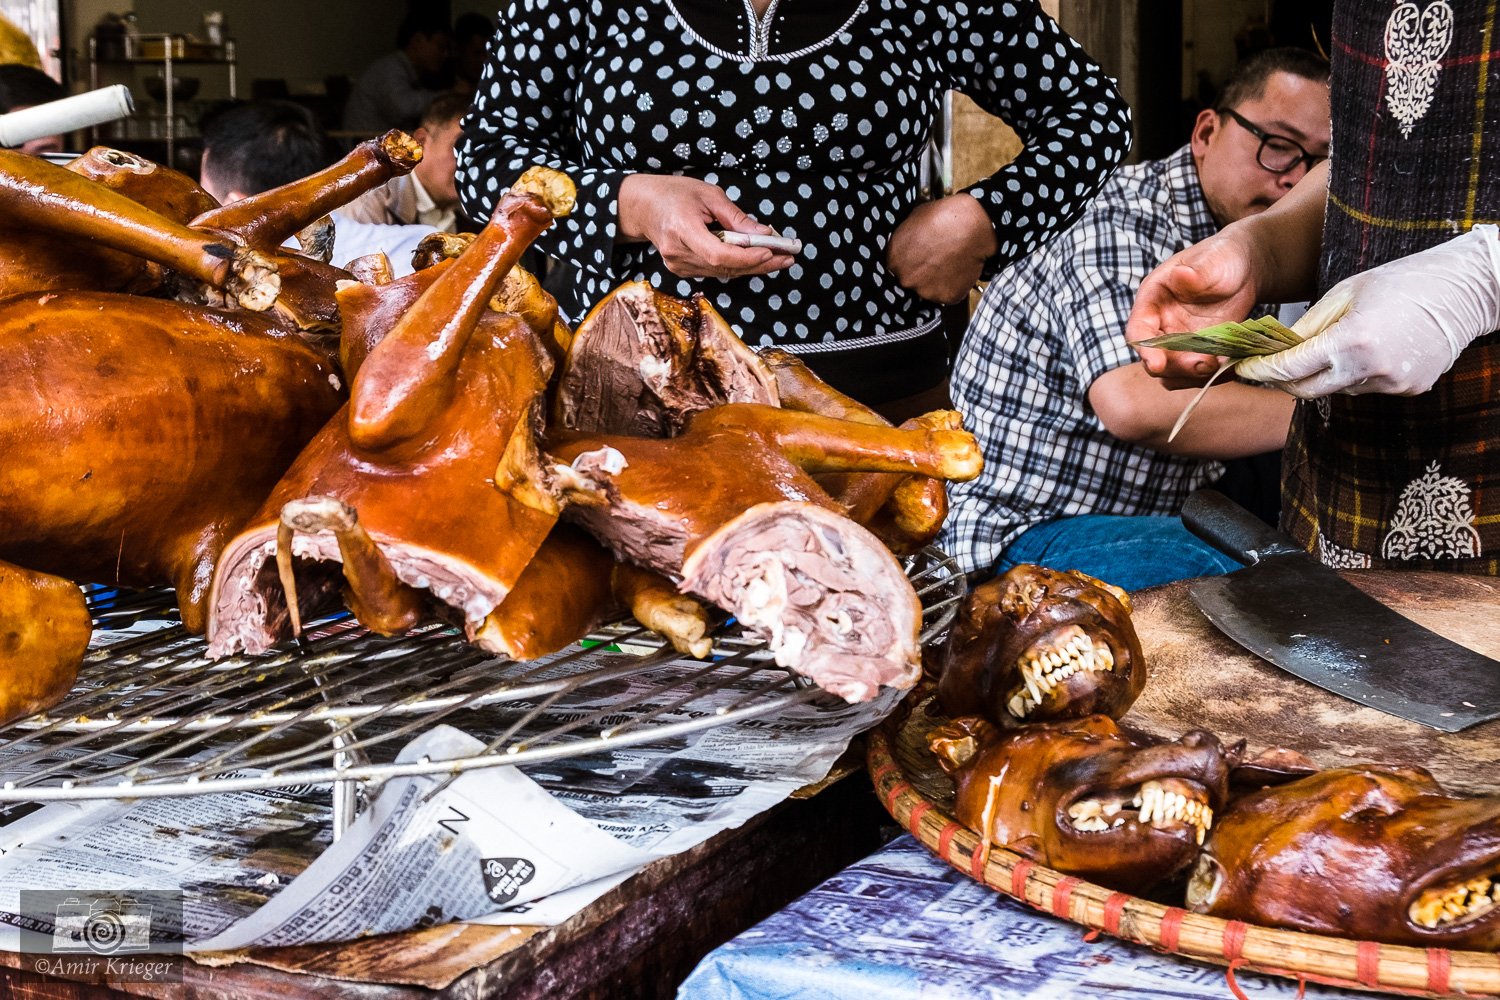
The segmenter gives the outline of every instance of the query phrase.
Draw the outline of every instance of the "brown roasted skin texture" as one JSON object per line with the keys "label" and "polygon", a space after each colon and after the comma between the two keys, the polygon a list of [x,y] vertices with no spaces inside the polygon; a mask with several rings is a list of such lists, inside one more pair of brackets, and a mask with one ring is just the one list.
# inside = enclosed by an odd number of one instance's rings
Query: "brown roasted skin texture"
{"label": "brown roasted skin texture", "polygon": [[1057,571],[1024,563],[973,589],[962,604],[944,647],[938,696],[947,715],[978,715],[1003,728],[1026,723],[1076,718],[1098,714],[1120,719],[1143,690],[1148,672],[1140,642],[1131,620],[1129,598],[1123,591],[1076,571]]}
{"label": "brown roasted skin texture", "polygon": [[[552,364],[523,318],[490,309],[490,298],[509,268],[553,218],[544,203],[514,190],[501,201],[489,226],[462,257],[411,276],[426,287],[383,337],[371,318],[348,405],[311,442],[227,552],[216,574],[209,642],[215,656],[241,647],[255,651],[284,636],[290,615],[266,555],[275,550],[275,524],[286,504],[326,497],[347,504],[400,581],[348,580],[358,607],[379,615],[383,594],[404,595],[401,583],[433,591],[437,599],[458,609],[472,637],[516,582],[555,524],[556,514],[529,508],[495,486],[496,472],[514,439],[532,436]],[[318,586],[307,560],[331,561],[342,541],[334,531],[296,535],[297,577],[313,581],[308,594],[316,601]],[[400,300],[410,289],[394,281],[373,291]],[[346,294],[367,295],[362,289],[346,288]]]}
{"label": "brown roasted skin texture", "polygon": [[[1140,823],[1141,809],[1129,803],[1149,781],[1217,811],[1226,798],[1229,766],[1217,738],[1204,731],[1193,731],[1172,742],[1160,742],[1122,728],[1104,715],[1080,719],[1031,725],[1001,733],[978,717],[966,717],[938,727],[929,735],[929,744],[955,782],[954,817],[994,843],[1056,869],[1124,892],[1142,893],[1189,867],[1199,854],[1198,829],[1193,823],[1154,818]],[[1079,830],[1069,810],[1093,816],[1092,802],[1119,804],[1119,810],[1103,818],[1104,830]]]}
{"label": "brown roasted skin texture", "polygon": [[[846,506],[850,517],[867,527],[898,555],[908,555],[931,543],[940,531],[948,511],[946,483],[940,478],[874,473],[820,475],[818,482],[835,500]],[[774,376],[782,407],[878,426],[890,426],[889,422],[877,412],[820,380],[795,354],[776,348],[763,348],[758,355]],[[922,415],[902,423],[902,429],[963,430],[961,417],[956,411],[944,410]]]}
{"label": "brown roasted skin texture", "polygon": [[97,145],[67,164],[67,169],[93,180],[134,200],[175,223],[185,225],[201,214],[219,206],[217,200],[187,175],[129,152]]}
{"label": "brown roasted skin texture", "polygon": [[589,433],[615,433],[646,437],[670,437],[680,433],[693,414],[727,403],[777,403],[775,381],[758,356],[742,343],[724,319],[701,294],[686,300],[662,293],[643,281],[620,285],[597,303],[567,340],[565,358],[559,370],[551,421],[556,428]]}
{"label": "brown roasted skin texture", "polygon": [[0,726],[43,710],[59,702],[72,687],[93,627],[80,588],[58,577],[34,572],[0,561]]}
{"label": "brown roasted skin texture", "polygon": [[260,315],[105,293],[27,294],[0,301],[0,455],[4,456],[0,490],[0,557],[26,567],[78,580],[107,581],[134,587],[175,585],[185,627],[201,631],[210,575],[222,544],[242,526],[305,443],[340,405],[342,395],[332,360]]}
{"label": "brown roasted skin texture", "polygon": [[475,643],[519,661],[534,659],[561,649],[582,638],[604,621],[615,606],[611,589],[611,572],[615,564],[614,557],[594,539],[570,524],[556,524],[499,606],[487,616],[475,636]]}
{"label": "brown roasted skin texture", "polygon": [[[281,284],[263,277],[264,260],[245,259],[250,252],[219,235],[196,232],[158,213],[131,197],[83,174],[13,150],[0,150],[0,295],[49,290],[122,291],[140,293],[156,291],[164,268],[216,289],[228,289],[238,302],[257,311],[270,307]],[[257,295],[242,295],[242,284],[255,287]]]}
{"label": "brown roasted skin texture", "polygon": [[[1500,949],[1500,907],[1489,894],[1500,878],[1500,797],[1465,798],[1448,794],[1421,768],[1363,765],[1326,771],[1237,799],[1216,823],[1188,886],[1187,904],[1192,911],[1264,925],[1395,944],[1491,951]],[[1456,898],[1456,919],[1436,921],[1444,896]],[[1425,914],[1433,927],[1413,919]]]}
{"label": "brown roasted skin texture", "polygon": [[616,562],[613,568],[611,580],[614,597],[623,606],[628,609],[637,621],[667,638],[678,652],[700,658],[708,656],[712,648],[710,633],[715,623],[715,614],[706,603],[684,592],[671,580],[662,574],[627,562]]}

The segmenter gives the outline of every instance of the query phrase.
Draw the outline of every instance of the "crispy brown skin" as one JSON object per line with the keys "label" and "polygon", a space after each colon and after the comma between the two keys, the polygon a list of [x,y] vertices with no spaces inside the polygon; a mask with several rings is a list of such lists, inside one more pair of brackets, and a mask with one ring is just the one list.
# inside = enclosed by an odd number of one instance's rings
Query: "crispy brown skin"
{"label": "crispy brown skin", "polygon": [[1188,904],[1195,911],[1257,924],[1397,944],[1492,951],[1500,949],[1500,907],[1492,907],[1487,914],[1451,927],[1425,928],[1408,920],[1408,909],[1423,888],[1456,884],[1477,877],[1494,879],[1500,871],[1500,797],[1468,798],[1449,795],[1421,768],[1366,765],[1326,771],[1239,799],[1216,821],[1189,889]]}
{"label": "crispy brown skin", "polygon": [[[329,496],[347,505],[397,573],[410,564],[410,553],[462,567],[484,581],[486,591],[501,596],[511,591],[556,522],[556,514],[530,508],[496,487],[496,473],[514,436],[530,437],[552,367],[551,358],[523,317],[490,309],[490,297],[526,247],[552,222],[549,209],[533,197],[513,193],[503,198],[489,226],[463,255],[395,282],[373,288],[348,288],[342,293],[360,319],[352,324],[345,354],[356,367],[350,401],[309,444],[250,521],[219,569],[216,593],[231,594],[223,578],[240,572],[240,555],[276,524],[287,502]],[[347,582],[355,591],[355,607],[376,620],[405,614],[405,589],[397,581],[363,573]],[[218,633],[232,634],[239,609],[216,597],[209,643],[218,651]],[[283,607],[268,609],[271,631],[281,629]],[[384,607],[393,594],[403,608]],[[502,635],[498,619],[491,635]]]}
{"label": "crispy brown skin", "polygon": [[[1195,730],[1168,744],[1121,728],[1105,715],[1030,726],[1002,733],[976,717],[968,717],[937,728],[929,738],[955,780],[955,817],[999,846],[1022,853],[1056,870],[1127,892],[1141,893],[1190,865],[1198,854],[1195,831],[1187,827],[1160,829],[1129,822],[1118,829],[1086,833],[1076,831],[1063,819],[1067,806],[1082,796],[1168,778],[1193,782],[1207,791],[1213,809],[1221,806],[1227,793],[1228,764],[1221,745],[1210,733]],[[987,831],[983,821],[992,778],[1001,778]],[[964,745],[958,754],[943,746],[942,741]]]}
{"label": "crispy brown skin", "polygon": [[91,622],[81,591],[73,584],[57,577],[34,572],[0,561],[0,726],[43,710],[61,701],[73,684],[91,633]]}
{"label": "crispy brown skin", "polygon": [[0,449],[6,473],[0,483],[0,558],[76,580],[109,581],[136,587],[174,585],[187,628],[201,631],[210,573],[222,544],[245,522],[305,442],[339,406],[342,396],[331,360],[261,316],[104,293],[31,294],[0,301]]}
{"label": "crispy brown skin", "polygon": [[1109,672],[1079,671],[1065,681],[1025,718],[1030,723],[1101,714],[1120,719],[1143,690],[1147,672],[1142,648],[1130,618],[1129,600],[1124,592],[1078,572],[1060,572],[1024,563],[975,588],[965,599],[944,648],[938,696],[945,712],[953,716],[978,714],[997,726],[1010,727],[1020,723],[1006,707],[1017,687],[1023,683],[1019,660],[1032,647],[1047,649],[1061,630],[1076,625],[1096,643],[1108,643],[1116,666]]}

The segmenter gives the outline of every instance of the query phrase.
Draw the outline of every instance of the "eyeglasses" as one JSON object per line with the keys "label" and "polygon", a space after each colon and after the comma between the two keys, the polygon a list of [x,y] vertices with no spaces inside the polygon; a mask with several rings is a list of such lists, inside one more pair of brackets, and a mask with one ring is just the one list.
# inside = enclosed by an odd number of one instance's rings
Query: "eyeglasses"
{"label": "eyeglasses", "polygon": [[1232,109],[1225,108],[1220,112],[1231,117],[1248,132],[1260,141],[1256,156],[1258,164],[1269,172],[1281,174],[1291,171],[1303,163],[1310,169],[1328,156],[1312,154],[1291,138],[1267,132]]}

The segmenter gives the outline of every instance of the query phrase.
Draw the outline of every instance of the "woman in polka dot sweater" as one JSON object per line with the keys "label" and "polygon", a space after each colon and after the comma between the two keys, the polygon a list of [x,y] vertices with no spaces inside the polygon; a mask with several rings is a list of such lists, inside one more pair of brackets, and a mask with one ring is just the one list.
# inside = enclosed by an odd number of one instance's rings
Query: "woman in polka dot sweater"
{"label": "woman in polka dot sweater", "polygon": [[[459,191],[468,216],[488,219],[500,192],[526,167],[538,162],[568,171],[579,185],[579,208],[538,243],[572,268],[558,302],[573,323],[616,284],[642,278],[675,295],[704,291],[751,346],[776,345],[798,353],[826,381],[873,406],[942,386],[948,359],[937,303],[960,301],[978,279],[1029,253],[1071,224],[1129,148],[1129,113],[1110,80],[1032,0],[987,3],[923,0],[513,0],[506,9],[458,149]],[[1011,125],[1027,144],[1024,153],[993,176],[942,200],[919,204],[919,161],[946,90],[957,89]],[[713,230],[769,234],[773,229],[804,244],[799,254],[725,245]]]}

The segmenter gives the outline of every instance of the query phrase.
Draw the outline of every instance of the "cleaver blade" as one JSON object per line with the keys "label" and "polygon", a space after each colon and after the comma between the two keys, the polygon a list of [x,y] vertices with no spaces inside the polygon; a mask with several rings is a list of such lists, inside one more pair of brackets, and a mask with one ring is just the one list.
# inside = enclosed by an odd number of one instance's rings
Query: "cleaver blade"
{"label": "cleaver blade", "polygon": [[1189,531],[1249,566],[1219,577],[1203,577],[1188,584],[1189,596],[1215,626],[1246,649],[1299,678],[1382,712],[1451,733],[1500,717],[1500,662],[1439,636],[1370,597],[1293,542],[1214,490],[1199,490],[1183,505],[1182,520]]}

